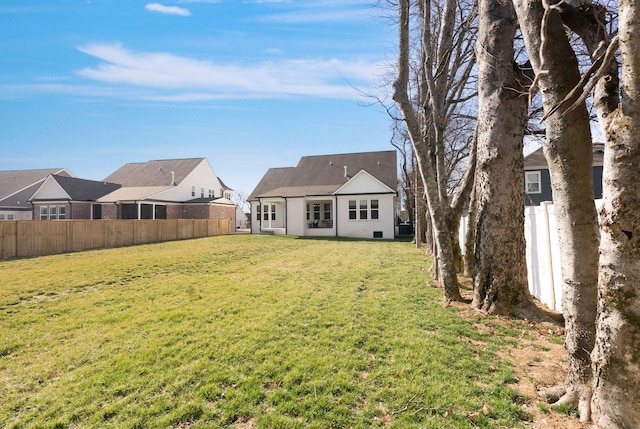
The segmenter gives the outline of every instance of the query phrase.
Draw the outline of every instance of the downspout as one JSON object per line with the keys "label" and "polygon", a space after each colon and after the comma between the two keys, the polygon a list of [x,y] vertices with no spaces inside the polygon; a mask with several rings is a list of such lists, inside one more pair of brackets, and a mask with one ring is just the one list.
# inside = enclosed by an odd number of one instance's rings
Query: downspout
{"label": "downspout", "polygon": [[288,235],[288,201],[287,197],[284,197],[285,202],[284,209],[284,219],[285,235]]}
{"label": "downspout", "polygon": [[335,234],[336,239],[338,236],[338,196],[334,196],[335,200],[335,209],[334,216]]}
{"label": "downspout", "polygon": [[261,233],[262,231],[262,218],[263,208],[262,203],[259,197],[258,198],[258,204],[260,207],[259,224],[259,231],[257,232]]}

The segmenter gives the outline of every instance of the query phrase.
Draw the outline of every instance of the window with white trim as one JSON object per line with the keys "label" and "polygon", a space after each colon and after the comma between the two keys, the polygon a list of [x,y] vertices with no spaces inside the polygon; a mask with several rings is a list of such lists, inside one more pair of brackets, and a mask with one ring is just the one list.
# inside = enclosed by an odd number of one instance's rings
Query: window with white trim
{"label": "window with white trim", "polygon": [[361,220],[365,220],[368,219],[368,200],[360,200],[360,205],[359,203],[360,209],[360,218]]}
{"label": "window with white trim", "polygon": [[274,221],[276,220],[276,206],[277,205],[273,204],[271,206],[271,220]]}
{"label": "window with white trim", "polygon": [[371,200],[349,200],[349,204],[348,211],[349,220],[379,220],[379,199],[373,199]]}
{"label": "window with white trim", "polygon": [[372,199],[370,204],[371,208],[371,214],[370,218],[373,220],[378,220],[379,218],[379,200],[375,199],[375,200]]}
{"label": "window with white trim", "polygon": [[259,221],[261,217],[261,206],[259,203],[256,207],[256,220]]}
{"label": "window with white trim", "polygon": [[354,220],[357,219],[357,211],[356,200],[349,200],[349,218],[350,220]]}
{"label": "window with white trim", "polygon": [[525,192],[528,194],[538,194],[542,193],[541,186],[541,171],[525,171]]}
{"label": "window with white trim", "polygon": [[192,185],[191,190],[191,196],[194,197],[196,196],[196,189],[195,185]]}
{"label": "window with white trim", "polygon": [[41,205],[40,208],[40,215],[39,220],[62,220],[66,219],[66,206],[62,205]]}

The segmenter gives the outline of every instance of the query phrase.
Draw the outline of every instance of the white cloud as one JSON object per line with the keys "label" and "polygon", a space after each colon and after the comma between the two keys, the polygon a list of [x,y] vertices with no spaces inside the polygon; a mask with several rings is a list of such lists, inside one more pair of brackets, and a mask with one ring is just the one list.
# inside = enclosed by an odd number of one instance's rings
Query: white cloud
{"label": "white cloud", "polygon": [[335,98],[353,98],[356,92],[353,86],[367,91],[379,71],[378,64],[364,61],[345,61],[337,59],[284,59],[248,65],[238,64],[221,64],[165,53],[143,52],[131,52],[120,45],[96,44],[77,48],[82,52],[102,61],[96,66],[79,70],[77,74],[87,79],[107,84],[147,90],[144,98],[183,101],[230,98],[259,98],[293,96],[309,96]]}
{"label": "white cloud", "polygon": [[149,3],[144,8],[148,10],[154,12],[183,16],[190,16],[191,12],[187,9],[179,7],[173,6],[165,6],[161,4],[157,3]]}

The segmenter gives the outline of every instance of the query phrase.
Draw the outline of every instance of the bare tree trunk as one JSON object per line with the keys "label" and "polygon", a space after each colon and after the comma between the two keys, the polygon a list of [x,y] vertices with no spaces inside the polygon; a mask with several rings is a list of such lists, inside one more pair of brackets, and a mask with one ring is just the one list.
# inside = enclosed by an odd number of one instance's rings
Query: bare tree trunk
{"label": "bare tree trunk", "polygon": [[522,189],[523,161],[523,137],[527,119],[527,105],[526,90],[521,82],[525,78],[514,65],[514,51],[513,42],[517,23],[512,4],[496,0],[480,0],[480,23],[479,36],[476,52],[479,71],[478,158],[476,190],[477,206],[474,275],[474,296],[472,306],[487,313],[529,318],[537,317],[537,308],[533,303],[528,290],[524,228],[524,201]]}
{"label": "bare tree trunk", "polygon": [[436,176],[435,172],[429,158],[428,148],[425,143],[419,122],[413,109],[413,105],[408,95],[409,71],[409,0],[401,0],[398,5],[400,18],[399,23],[400,30],[399,43],[400,49],[398,67],[398,77],[394,83],[394,91],[393,98],[402,113],[417,157],[419,170],[424,184],[427,197],[427,201],[436,243],[437,250],[435,256],[438,266],[439,280],[443,289],[445,301],[462,300],[459,290],[459,285],[453,261],[453,252],[451,246],[450,234],[446,225],[444,209],[440,201]]}
{"label": "bare tree trunk", "polygon": [[622,63],[622,80],[621,103],[612,116],[607,132],[604,167],[603,188],[604,207],[601,212],[601,232],[597,332],[596,343],[592,354],[594,375],[593,420],[598,428],[609,429],[640,428],[640,214],[640,55],[640,11],[636,0],[621,0],[619,13],[620,21],[619,40]]}
{"label": "bare tree trunk", "polygon": [[[590,418],[591,372],[590,352],[594,344],[595,330],[598,242],[597,219],[593,197],[592,172],[592,146],[588,114],[583,103],[563,117],[556,112],[549,117],[546,124],[546,140],[544,151],[549,165],[561,252],[563,287],[562,307],[566,325],[565,343],[569,360],[568,374],[564,388],[566,392],[558,402],[580,404],[580,417],[584,422]],[[549,112],[576,86],[580,78],[575,54],[569,43],[557,8],[547,4],[546,12],[541,0],[513,0],[525,42],[541,93],[545,112]]]}

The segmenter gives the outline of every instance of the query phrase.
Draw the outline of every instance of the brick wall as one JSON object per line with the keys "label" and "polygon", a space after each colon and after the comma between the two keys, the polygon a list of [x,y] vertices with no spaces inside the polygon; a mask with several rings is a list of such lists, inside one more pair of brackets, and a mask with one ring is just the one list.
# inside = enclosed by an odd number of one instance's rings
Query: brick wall
{"label": "brick wall", "polygon": [[70,211],[68,208],[67,217],[69,219],[91,219],[91,213],[92,205],[90,202],[82,203],[75,203],[71,204]]}

